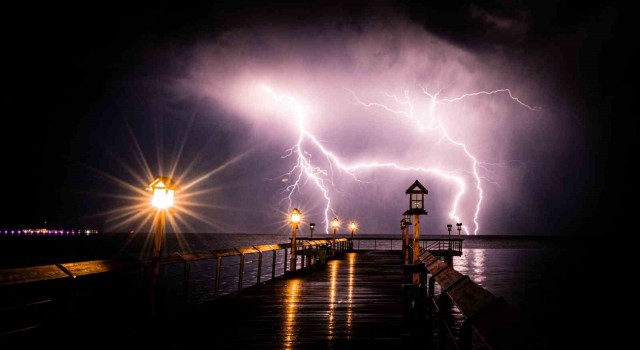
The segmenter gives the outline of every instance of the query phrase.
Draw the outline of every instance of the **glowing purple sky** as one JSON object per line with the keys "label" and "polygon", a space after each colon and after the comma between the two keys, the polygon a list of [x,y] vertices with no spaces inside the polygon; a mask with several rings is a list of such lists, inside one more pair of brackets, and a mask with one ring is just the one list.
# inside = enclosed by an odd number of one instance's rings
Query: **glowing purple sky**
{"label": "glowing purple sky", "polygon": [[[194,207],[197,215],[188,220],[188,230],[200,232],[286,232],[282,216],[291,205],[302,209],[306,220],[321,225],[327,206],[323,190],[331,197],[330,211],[344,220],[357,220],[363,233],[397,233],[400,215],[407,207],[406,188],[417,178],[429,189],[423,226],[425,234],[445,234],[454,200],[460,195],[455,214],[470,232],[481,234],[553,234],[566,229],[579,230],[578,220],[590,217],[612,176],[603,170],[613,146],[607,122],[609,102],[595,101],[596,81],[611,87],[624,68],[618,66],[606,80],[592,66],[608,39],[601,29],[612,27],[615,9],[605,7],[600,21],[586,22],[590,9],[577,9],[571,18],[559,4],[554,18],[544,5],[532,8],[460,4],[451,8],[419,7],[399,3],[386,6],[333,5],[295,6],[200,7],[175,13],[166,9],[134,11],[127,15],[114,12],[115,24],[99,31],[89,18],[81,21],[94,41],[75,40],[71,30],[59,29],[63,41],[45,45],[63,54],[51,60],[69,68],[69,76],[43,67],[51,93],[46,97],[56,114],[42,130],[30,130],[41,139],[33,158],[42,160],[39,172],[64,164],[48,194],[38,193],[37,210],[7,224],[40,225],[47,217],[62,224],[80,219],[106,229],[114,221],[100,214],[125,203],[126,188],[113,187],[112,177],[137,183],[143,157],[155,173],[177,160],[187,183],[200,178],[190,199],[207,205]],[[304,177],[294,193],[287,192],[297,177],[298,153],[287,153],[301,137],[304,160],[310,160],[316,175]],[[38,183],[47,188],[45,175],[24,178],[8,174],[8,181]],[[388,166],[363,167],[374,162],[440,171],[400,170]],[[26,212],[31,203],[18,198],[16,212]],[[616,191],[624,189],[625,169],[617,175]],[[289,99],[276,101],[264,86]],[[12,156],[13,169],[29,162]],[[495,94],[465,95],[507,89]],[[616,125],[614,130],[635,130]],[[327,159],[322,149],[336,157]]]}
{"label": "glowing purple sky", "polygon": [[[536,79],[517,71],[519,63],[498,59],[492,60],[446,42],[425,31],[418,25],[392,14],[377,15],[364,19],[357,28],[336,28],[334,21],[279,26],[258,24],[227,31],[215,40],[197,43],[187,75],[175,81],[176,94],[209,98],[250,129],[238,150],[253,144],[271,143],[269,153],[253,150],[262,159],[274,160],[272,168],[250,174],[267,188],[283,190],[298,179],[298,172],[281,177],[295,165],[298,153],[282,159],[273,158],[286,155],[286,150],[296,144],[301,132],[307,132],[326,148],[325,152],[307,136],[300,147],[310,158],[311,166],[326,170],[327,174],[303,175],[294,193],[281,193],[319,224],[325,217],[324,208],[329,205],[329,219],[335,214],[342,218],[358,220],[365,231],[382,232],[395,229],[408,201],[403,191],[417,178],[430,189],[426,207],[431,215],[423,220],[427,232],[445,233],[446,224],[455,221],[449,214],[457,195],[462,192],[455,215],[467,225],[470,232],[503,233],[501,217],[521,206],[529,192],[525,174],[543,170],[531,160],[539,151],[530,144],[544,145],[551,158],[557,157],[574,140],[566,138],[561,126],[564,116],[544,109],[535,112],[511,99],[507,92],[467,97],[459,101],[446,101],[474,92],[507,89],[527,104],[543,106],[547,102],[543,87]],[[278,102],[262,88],[266,85],[277,94],[288,95],[292,100]],[[479,162],[474,170],[473,159],[458,145],[446,139],[446,135],[464,146]],[[371,167],[357,166],[374,163],[394,163],[403,168],[377,166]],[[343,166],[325,156],[327,152],[337,157]],[[285,212],[289,201],[276,206]],[[276,203],[278,195],[265,191]],[[299,128],[297,118],[303,118],[304,127]],[[480,188],[484,191],[484,201],[480,203]],[[362,101],[385,106],[362,105]],[[281,152],[271,154],[278,145]],[[406,170],[407,166],[424,170]]]}

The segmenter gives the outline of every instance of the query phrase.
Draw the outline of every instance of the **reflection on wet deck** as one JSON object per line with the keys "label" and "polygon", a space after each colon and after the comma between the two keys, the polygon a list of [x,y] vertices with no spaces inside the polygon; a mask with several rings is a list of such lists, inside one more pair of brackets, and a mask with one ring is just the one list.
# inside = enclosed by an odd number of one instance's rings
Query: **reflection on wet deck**
{"label": "reflection on wet deck", "polygon": [[369,251],[354,253],[346,253],[341,258],[329,261],[326,266],[315,270],[299,272],[295,277],[275,280],[259,286],[246,289],[240,294],[227,296],[205,306],[194,315],[167,330],[174,340],[173,348],[190,348],[205,341],[211,343],[211,348],[274,349],[343,348],[379,347],[398,348],[401,344],[403,329],[402,306],[402,285],[403,281],[401,259],[398,251]]}

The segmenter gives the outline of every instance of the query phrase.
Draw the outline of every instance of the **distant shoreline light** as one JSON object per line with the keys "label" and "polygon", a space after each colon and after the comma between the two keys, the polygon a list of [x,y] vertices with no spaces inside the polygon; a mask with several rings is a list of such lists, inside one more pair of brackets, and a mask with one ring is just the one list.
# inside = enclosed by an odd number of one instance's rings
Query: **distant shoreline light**
{"label": "distant shoreline light", "polygon": [[90,235],[97,234],[100,232],[95,229],[82,229],[76,230],[54,229],[45,229],[47,228],[33,229],[28,228],[26,229],[4,229],[0,230],[0,234],[7,236],[15,235],[22,236],[40,236],[44,235],[49,236],[71,236]]}

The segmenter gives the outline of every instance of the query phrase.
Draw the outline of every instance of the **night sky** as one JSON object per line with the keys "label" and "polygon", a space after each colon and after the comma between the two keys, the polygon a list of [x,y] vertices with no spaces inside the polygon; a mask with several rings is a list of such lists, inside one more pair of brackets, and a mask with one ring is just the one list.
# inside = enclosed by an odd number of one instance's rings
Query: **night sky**
{"label": "night sky", "polygon": [[[427,166],[446,166],[469,183],[458,213],[470,231],[477,195],[468,164],[460,150],[428,132],[421,134],[407,119],[379,108],[358,105],[355,98],[408,109],[388,96],[409,92],[418,114],[425,116],[430,106],[421,89],[451,99],[472,92],[508,89],[524,103],[541,109],[533,112],[502,94],[470,98],[461,103],[439,104],[436,114],[453,138],[463,142],[487,165],[479,168],[484,192],[477,234],[589,235],[622,232],[631,214],[627,205],[635,184],[631,181],[632,145],[638,131],[638,119],[631,107],[636,101],[630,73],[638,40],[632,37],[628,12],[606,2],[588,5],[578,1],[548,1],[531,5],[510,1],[449,1],[418,5],[402,1],[373,5],[362,2],[299,2],[266,4],[236,1],[231,6],[203,2],[192,6],[137,3],[14,5],[5,8],[3,74],[2,182],[6,189],[0,228],[50,227],[71,228],[80,226],[108,230],[145,230],[143,219],[120,224],[137,209],[130,208],[135,191],[150,182],[139,159],[145,159],[154,175],[164,175],[177,158],[177,172],[189,186],[192,215],[183,215],[180,230],[199,232],[286,232],[283,216],[289,206],[286,189],[296,176],[282,176],[294,166],[296,154],[283,158],[299,137],[291,109],[250,87],[264,83],[278,93],[292,95],[309,106],[307,128],[346,164],[383,159]],[[304,148],[316,165],[334,172],[326,177],[336,216],[358,220],[364,233],[399,232],[398,221],[408,202],[404,190],[417,178],[428,188],[426,227],[427,233],[446,233],[447,214],[457,189],[450,181],[420,172],[354,171],[360,183],[320,154],[308,141]],[[313,181],[305,181],[290,203],[303,209],[308,221],[321,222],[325,202]]]}

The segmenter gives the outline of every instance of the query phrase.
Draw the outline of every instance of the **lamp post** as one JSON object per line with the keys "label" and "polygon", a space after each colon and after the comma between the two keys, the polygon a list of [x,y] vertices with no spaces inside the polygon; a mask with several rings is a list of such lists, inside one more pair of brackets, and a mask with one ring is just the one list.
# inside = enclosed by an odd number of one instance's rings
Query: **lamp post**
{"label": "lamp post", "polygon": [[402,248],[403,264],[407,265],[408,261],[408,248],[407,244],[408,244],[406,229],[405,218],[401,219],[400,224],[402,235]]}
{"label": "lamp post", "polygon": [[452,226],[451,224],[447,224],[448,234],[449,237],[447,238],[449,239],[448,242],[448,249],[451,250],[451,232]]}
{"label": "lamp post", "polygon": [[331,222],[331,225],[333,229],[333,248],[335,252],[336,244],[336,240],[337,230],[340,224],[338,218],[336,217],[334,217]]}
{"label": "lamp post", "polygon": [[349,225],[349,227],[351,231],[351,239],[353,239],[355,230],[357,229],[357,226],[355,222],[351,222]]}
{"label": "lamp post", "polygon": [[404,264],[409,264],[412,257],[409,252],[413,251],[410,249],[409,236],[409,226],[413,225],[411,224],[412,219],[409,210],[406,210],[403,214],[403,219],[405,227],[404,231],[405,253],[404,260]]}
{"label": "lamp post", "polygon": [[151,203],[157,210],[154,226],[155,226],[155,231],[152,256],[153,268],[151,279],[150,300],[151,312],[153,317],[155,301],[155,290],[159,273],[160,262],[166,217],[167,213],[174,203],[174,193],[181,189],[170,177],[158,176],[144,189],[153,193]]}
{"label": "lamp post", "polygon": [[[427,215],[427,213],[424,209],[424,197],[429,191],[417,180],[404,192],[409,196],[409,210],[405,213],[413,216],[413,264],[417,264],[419,260],[419,232],[420,222],[419,215]],[[420,273],[413,273],[413,281],[414,285],[420,285]]]}
{"label": "lamp post", "polygon": [[354,222],[350,222],[349,226],[351,233],[351,235],[349,243],[349,249],[352,250],[353,250],[353,243],[354,233],[357,228],[357,224]]}
{"label": "lamp post", "polygon": [[290,265],[290,271],[295,271],[296,269],[297,257],[296,252],[297,248],[296,233],[298,226],[301,220],[301,213],[299,209],[293,208],[290,213],[290,222],[292,226],[291,250]]}
{"label": "lamp post", "polygon": [[461,232],[462,227],[462,223],[457,223],[456,225],[457,227],[459,237]]}
{"label": "lamp post", "polygon": [[309,238],[313,239],[313,232],[315,227],[315,223],[310,223],[310,231],[311,237]]}

